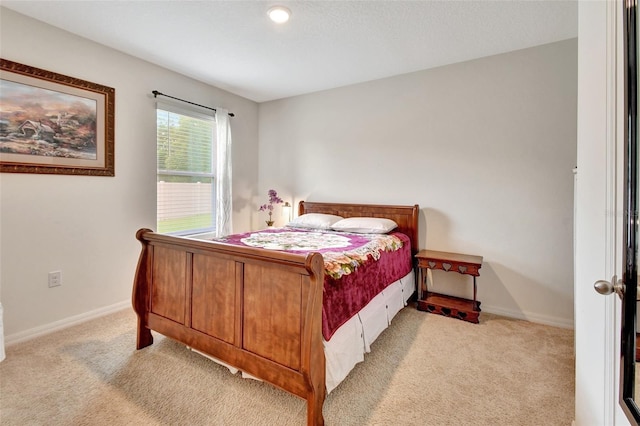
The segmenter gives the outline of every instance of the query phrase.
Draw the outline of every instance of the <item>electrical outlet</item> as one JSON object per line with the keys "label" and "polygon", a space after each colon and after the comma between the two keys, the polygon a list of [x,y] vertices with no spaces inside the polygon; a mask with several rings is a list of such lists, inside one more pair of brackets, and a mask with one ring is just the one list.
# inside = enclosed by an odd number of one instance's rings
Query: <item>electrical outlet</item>
{"label": "electrical outlet", "polygon": [[61,275],[61,271],[52,271],[54,272],[49,272],[48,277],[48,287],[54,287],[61,286],[62,284]]}

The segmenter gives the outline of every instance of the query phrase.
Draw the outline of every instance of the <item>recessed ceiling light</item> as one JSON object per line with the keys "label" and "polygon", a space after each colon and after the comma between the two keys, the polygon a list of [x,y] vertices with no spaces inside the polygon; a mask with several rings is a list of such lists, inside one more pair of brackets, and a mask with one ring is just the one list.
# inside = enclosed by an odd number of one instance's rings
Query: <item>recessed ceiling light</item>
{"label": "recessed ceiling light", "polygon": [[271,20],[279,24],[284,23],[288,21],[291,14],[291,12],[288,8],[281,6],[276,6],[268,9],[268,14]]}

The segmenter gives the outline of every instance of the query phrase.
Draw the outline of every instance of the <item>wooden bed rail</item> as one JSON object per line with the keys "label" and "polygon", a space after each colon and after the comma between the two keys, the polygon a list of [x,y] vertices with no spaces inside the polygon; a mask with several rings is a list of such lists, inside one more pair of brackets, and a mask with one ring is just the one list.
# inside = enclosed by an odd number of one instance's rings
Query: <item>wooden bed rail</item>
{"label": "wooden bed rail", "polygon": [[137,348],[141,349],[153,343],[151,329],[169,337],[307,400],[307,417],[309,425],[322,425],[324,421],[322,411],[325,395],[325,362],[322,338],[322,303],[324,268],[322,256],[318,253],[301,255],[158,234],[148,229],[140,229],[136,235],[142,246],[133,286],[132,305],[138,317]]}

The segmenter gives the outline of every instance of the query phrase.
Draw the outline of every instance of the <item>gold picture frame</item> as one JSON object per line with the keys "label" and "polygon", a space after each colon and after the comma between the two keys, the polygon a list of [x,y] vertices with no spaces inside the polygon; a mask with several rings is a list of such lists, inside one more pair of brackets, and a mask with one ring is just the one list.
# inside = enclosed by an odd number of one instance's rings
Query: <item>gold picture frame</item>
{"label": "gold picture frame", "polygon": [[105,176],[115,176],[114,152],[115,89],[109,87],[0,58],[0,172]]}

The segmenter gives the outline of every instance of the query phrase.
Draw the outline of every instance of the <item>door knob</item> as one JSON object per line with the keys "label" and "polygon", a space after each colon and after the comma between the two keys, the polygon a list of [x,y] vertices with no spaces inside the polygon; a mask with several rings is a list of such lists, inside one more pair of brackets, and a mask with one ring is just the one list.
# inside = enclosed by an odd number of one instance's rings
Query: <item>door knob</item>
{"label": "door knob", "polygon": [[603,295],[607,295],[611,294],[615,292],[621,298],[623,297],[625,289],[624,284],[622,280],[617,279],[617,276],[614,275],[610,281],[603,280],[599,280],[594,283],[594,288],[598,293]]}

